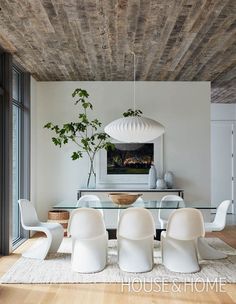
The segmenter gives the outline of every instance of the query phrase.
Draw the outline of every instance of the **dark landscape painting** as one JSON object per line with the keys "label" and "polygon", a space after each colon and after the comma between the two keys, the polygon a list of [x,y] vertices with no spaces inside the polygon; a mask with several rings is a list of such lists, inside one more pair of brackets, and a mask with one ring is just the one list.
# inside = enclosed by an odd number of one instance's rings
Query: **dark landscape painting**
{"label": "dark landscape painting", "polygon": [[154,158],[154,143],[138,144],[122,144],[118,143],[120,144],[115,144],[115,150],[107,150],[107,174],[148,174],[150,167],[153,162]]}

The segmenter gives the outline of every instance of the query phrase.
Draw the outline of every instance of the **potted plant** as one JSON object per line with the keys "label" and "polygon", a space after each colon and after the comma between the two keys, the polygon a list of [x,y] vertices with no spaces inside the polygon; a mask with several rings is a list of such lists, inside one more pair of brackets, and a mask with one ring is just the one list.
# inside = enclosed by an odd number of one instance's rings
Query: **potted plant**
{"label": "potted plant", "polygon": [[52,123],[52,122],[47,123],[44,127],[54,132],[55,136],[52,138],[52,142],[57,146],[61,147],[69,142],[73,142],[77,146],[77,150],[73,152],[71,156],[72,160],[76,160],[82,158],[85,152],[90,160],[90,165],[88,177],[87,182],[87,188],[91,188],[96,186],[96,174],[94,165],[95,157],[98,151],[102,149],[108,150],[109,148],[113,149],[114,145],[109,141],[110,138],[108,134],[98,131],[102,124],[97,118],[91,120],[88,115],[88,110],[93,110],[93,105],[88,100],[89,95],[87,91],[80,88],[76,88],[72,94],[72,98],[76,98],[75,105],[81,106],[82,111],[79,113],[77,122],[71,122],[63,124],[61,127]]}

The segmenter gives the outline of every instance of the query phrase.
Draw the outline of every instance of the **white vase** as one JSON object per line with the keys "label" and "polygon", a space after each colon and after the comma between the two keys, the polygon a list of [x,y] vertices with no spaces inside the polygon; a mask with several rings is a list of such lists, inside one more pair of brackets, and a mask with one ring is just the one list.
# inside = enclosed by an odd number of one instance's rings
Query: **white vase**
{"label": "white vase", "polygon": [[166,185],[168,189],[172,189],[174,185],[174,176],[172,172],[171,171],[167,171],[164,176],[164,180],[166,183]]}
{"label": "white vase", "polygon": [[156,183],[156,188],[160,190],[161,189],[166,189],[167,185],[166,187],[166,183],[163,178],[159,178]]}
{"label": "white vase", "polygon": [[156,169],[154,165],[151,165],[150,169],[149,170],[148,183],[149,189],[155,189],[156,187],[157,173]]}

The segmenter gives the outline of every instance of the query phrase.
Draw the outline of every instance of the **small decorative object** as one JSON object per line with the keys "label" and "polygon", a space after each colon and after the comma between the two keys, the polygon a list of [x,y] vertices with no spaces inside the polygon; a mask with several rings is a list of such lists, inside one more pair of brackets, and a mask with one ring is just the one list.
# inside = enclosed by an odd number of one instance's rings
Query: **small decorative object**
{"label": "small decorative object", "polygon": [[157,172],[155,167],[156,166],[152,164],[150,169],[149,170],[148,183],[149,189],[154,189],[156,188]]}
{"label": "small decorative object", "polygon": [[58,223],[62,225],[64,229],[64,236],[67,236],[67,229],[69,218],[69,212],[65,210],[50,210],[48,213],[48,222],[52,222]]}
{"label": "small decorative object", "polygon": [[156,188],[159,189],[166,189],[167,185],[166,187],[166,183],[163,178],[159,178],[156,183]]}
{"label": "small decorative object", "polygon": [[174,176],[172,172],[171,171],[167,171],[164,176],[164,180],[166,183],[167,188],[172,189],[174,184]]}
{"label": "small decorative object", "polygon": [[142,196],[142,194],[138,193],[109,193],[108,195],[110,199],[111,199],[113,203],[120,205],[130,205],[135,202],[138,198]]}
{"label": "small decorative object", "polygon": [[98,151],[102,149],[113,149],[114,145],[109,141],[109,137],[106,133],[98,131],[102,124],[97,118],[93,119],[89,118],[88,114],[88,110],[93,110],[93,104],[87,100],[89,96],[88,91],[78,88],[72,93],[72,98],[79,98],[75,101],[75,105],[80,104],[82,108],[82,112],[78,113],[78,119],[76,122],[72,122],[66,123],[61,127],[50,122],[45,125],[44,127],[52,131],[57,135],[51,139],[55,145],[60,147],[65,144],[72,142],[77,146],[77,150],[73,152],[71,157],[73,161],[74,160],[82,158],[84,153],[86,153],[88,157],[90,162],[90,166],[89,171],[87,182],[87,188],[95,188],[96,184],[96,174],[94,165],[95,157]]}

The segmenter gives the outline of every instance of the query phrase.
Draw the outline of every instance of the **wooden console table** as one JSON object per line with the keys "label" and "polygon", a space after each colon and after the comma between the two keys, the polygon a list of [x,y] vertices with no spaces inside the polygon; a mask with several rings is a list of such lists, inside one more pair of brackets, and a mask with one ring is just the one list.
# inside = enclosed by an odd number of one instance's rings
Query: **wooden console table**
{"label": "wooden console table", "polygon": [[108,189],[104,188],[94,189],[88,189],[82,188],[84,189],[79,189],[77,192],[77,200],[85,193],[93,193],[98,192],[102,193],[111,192],[132,192],[151,193],[165,193],[176,194],[181,197],[184,198],[184,190],[182,189],[160,189],[162,190],[156,189],[146,189],[148,188],[142,189],[132,189],[134,188],[128,189]]}

